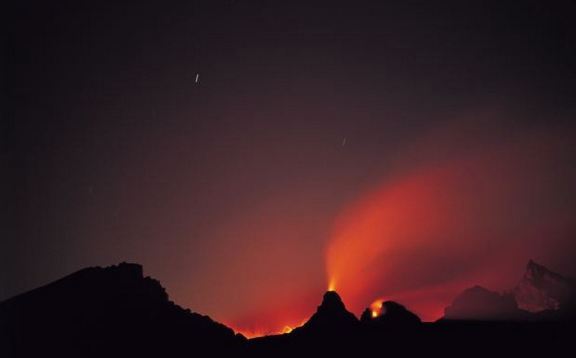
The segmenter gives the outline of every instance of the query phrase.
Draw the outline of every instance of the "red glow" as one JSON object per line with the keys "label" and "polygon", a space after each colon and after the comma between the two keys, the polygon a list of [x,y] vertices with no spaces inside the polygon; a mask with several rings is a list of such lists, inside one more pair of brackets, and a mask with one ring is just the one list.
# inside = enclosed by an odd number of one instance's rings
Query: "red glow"
{"label": "red glow", "polygon": [[519,276],[525,262],[531,257],[553,253],[539,250],[545,240],[561,240],[549,235],[551,227],[564,228],[567,222],[566,212],[572,212],[574,208],[552,201],[548,184],[557,180],[548,169],[551,158],[556,158],[560,148],[553,139],[543,138],[534,142],[534,137],[528,136],[514,142],[488,147],[477,153],[469,153],[463,158],[423,165],[387,180],[346,207],[337,218],[326,251],[326,269],[330,288],[335,288],[354,312],[358,312],[376,297],[382,297],[402,303],[428,321],[441,318],[444,308],[463,289],[475,284],[482,284],[495,289],[510,287]]}
{"label": "red glow", "polygon": [[[412,175],[392,182],[361,199],[346,210],[338,219],[327,253],[327,269],[330,280],[353,306],[371,301],[364,296],[360,301],[356,298],[355,293],[362,292],[379,280],[393,262],[401,258],[410,260],[410,252],[426,249],[429,245],[430,233],[438,234],[443,232],[450,233],[454,218],[453,214],[459,207],[458,184],[453,173],[447,170],[438,169]],[[377,260],[379,265],[375,267]]]}
{"label": "red glow", "polygon": [[302,326],[313,313],[319,303],[317,298],[322,296],[322,291],[314,291],[309,294],[293,297],[286,297],[284,301],[279,301],[275,303],[271,303],[265,308],[247,314],[232,321],[224,323],[238,332],[249,338],[259,337],[267,335],[288,333],[295,328]]}

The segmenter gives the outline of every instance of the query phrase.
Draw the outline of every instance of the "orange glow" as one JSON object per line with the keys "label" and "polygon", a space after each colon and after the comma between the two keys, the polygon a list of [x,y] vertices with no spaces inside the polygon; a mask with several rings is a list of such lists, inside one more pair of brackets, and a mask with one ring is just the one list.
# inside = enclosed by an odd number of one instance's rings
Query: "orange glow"
{"label": "orange glow", "polygon": [[[330,282],[330,288],[334,288],[334,282],[338,281],[338,289],[345,300],[351,302],[353,308],[358,308],[365,304],[365,298],[361,298],[357,295],[368,289],[383,274],[388,262],[393,263],[397,256],[411,250],[427,247],[426,240],[431,232],[435,234],[443,231],[450,223],[451,216],[445,214],[448,208],[458,205],[450,200],[456,197],[452,192],[456,186],[449,174],[442,170],[434,170],[406,177],[389,183],[382,188],[366,196],[346,210],[337,219],[327,251],[326,269]],[[380,272],[371,268],[381,258],[390,258],[379,266]]]}
{"label": "orange glow", "polygon": [[266,336],[270,335],[287,334],[291,333],[294,329],[299,327],[305,324],[307,320],[302,320],[293,325],[285,325],[282,329],[274,330],[250,329],[234,328],[234,331],[241,334],[249,339]]}
{"label": "orange glow", "polygon": [[250,339],[265,336],[271,334],[275,334],[272,332],[265,332],[257,330],[241,330],[235,329],[234,331],[241,334],[248,339]]}
{"label": "orange glow", "polygon": [[332,277],[329,282],[328,289],[328,291],[335,291],[336,289],[335,277]]}
{"label": "orange glow", "polygon": [[264,336],[290,333],[296,328],[303,325],[313,313],[318,303],[318,297],[322,297],[323,290],[314,290],[308,294],[292,297],[274,302],[264,309],[260,309],[242,316],[233,321],[223,321],[227,326],[232,328],[235,332],[240,333],[249,339]]}
{"label": "orange glow", "polygon": [[376,299],[370,306],[371,314],[372,318],[375,318],[381,315],[382,304],[383,300],[381,299]]}
{"label": "orange glow", "polygon": [[265,336],[283,334],[287,334],[292,332],[294,328],[288,325],[286,325],[280,329],[272,330],[257,329],[241,328],[233,328],[234,331],[241,334],[248,339],[256,338]]}

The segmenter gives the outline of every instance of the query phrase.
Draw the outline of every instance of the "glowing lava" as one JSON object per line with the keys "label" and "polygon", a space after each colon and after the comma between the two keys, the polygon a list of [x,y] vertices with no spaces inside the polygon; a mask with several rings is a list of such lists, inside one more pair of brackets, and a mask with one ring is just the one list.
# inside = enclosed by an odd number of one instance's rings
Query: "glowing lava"
{"label": "glowing lava", "polygon": [[382,304],[383,300],[381,299],[377,299],[379,300],[375,300],[370,306],[370,309],[372,318],[375,318],[382,314]]}

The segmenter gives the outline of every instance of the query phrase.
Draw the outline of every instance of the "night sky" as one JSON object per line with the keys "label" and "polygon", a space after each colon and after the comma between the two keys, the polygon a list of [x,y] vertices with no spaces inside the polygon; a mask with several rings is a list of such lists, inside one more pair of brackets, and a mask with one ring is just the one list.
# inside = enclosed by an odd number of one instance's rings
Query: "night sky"
{"label": "night sky", "polygon": [[378,298],[397,299],[429,321],[438,318],[453,295],[476,282],[499,290],[511,287],[530,257],[564,274],[576,276],[576,30],[576,3],[568,0],[328,1],[141,1],[77,1],[14,1],[3,14],[2,99],[2,216],[0,238],[0,301],[85,267],[129,261],[144,264],[145,273],[159,279],[175,302],[246,332],[267,333],[300,323],[314,310],[331,281],[355,314]]}

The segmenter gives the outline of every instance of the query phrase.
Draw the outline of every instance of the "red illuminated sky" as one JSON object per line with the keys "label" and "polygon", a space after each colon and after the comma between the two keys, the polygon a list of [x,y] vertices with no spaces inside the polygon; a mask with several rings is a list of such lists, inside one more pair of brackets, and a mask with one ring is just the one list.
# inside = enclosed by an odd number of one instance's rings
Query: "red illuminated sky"
{"label": "red illuminated sky", "polygon": [[0,251],[0,300],[35,287],[86,266],[131,261],[143,263],[146,273],[160,280],[175,302],[246,332],[265,333],[300,323],[315,309],[332,276],[348,307],[358,314],[376,298],[396,299],[427,319],[435,319],[456,292],[476,282],[501,290],[515,283],[529,257],[576,277],[574,216],[576,212],[574,100],[576,94],[575,5],[569,1],[454,1],[417,3],[408,1],[356,2],[178,1],[137,3],[81,0],[66,5],[35,1],[15,5],[8,23],[7,97],[1,143],[8,175],[2,176],[4,221]]}

